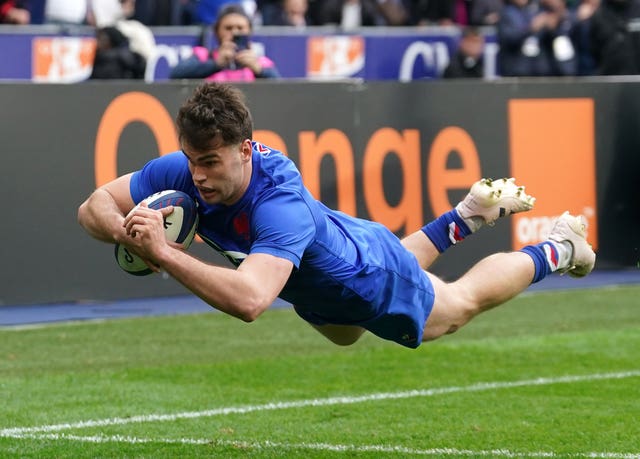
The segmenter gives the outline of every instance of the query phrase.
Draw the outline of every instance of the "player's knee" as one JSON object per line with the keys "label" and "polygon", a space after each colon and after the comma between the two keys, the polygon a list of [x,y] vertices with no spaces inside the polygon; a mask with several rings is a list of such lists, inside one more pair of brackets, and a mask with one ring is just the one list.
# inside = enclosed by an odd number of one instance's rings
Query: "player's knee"
{"label": "player's knee", "polygon": [[322,326],[313,326],[322,334],[333,343],[340,346],[350,346],[357,342],[364,332],[363,328],[355,326],[327,325]]}
{"label": "player's knee", "polygon": [[359,340],[359,336],[355,337],[328,337],[329,340],[333,343],[339,346],[349,346],[354,344]]}
{"label": "player's knee", "polygon": [[445,325],[444,324],[439,326],[433,327],[428,327],[424,330],[423,337],[423,341],[432,341],[442,336],[452,334],[456,332],[462,325],[453,324]]}

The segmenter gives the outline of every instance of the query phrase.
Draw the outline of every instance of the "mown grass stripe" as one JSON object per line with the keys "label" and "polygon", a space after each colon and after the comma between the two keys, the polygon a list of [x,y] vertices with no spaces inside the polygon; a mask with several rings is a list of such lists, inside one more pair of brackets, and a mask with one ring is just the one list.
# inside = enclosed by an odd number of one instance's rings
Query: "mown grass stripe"
{"label": "mown grass stripe", "polygon": [[282,402],[274,402],[258,405],[236,406],[199,411],[170,414],[158,414],[140,415],[122,418],[101,419],[31,427],[13,427],[0,430],[0,437],[15,437],[20,435],[33,433],[56,432],[66,430],[99,427],[137,423],[160,422],[209,417],[297,408],[353,404],[373,401],[427,397],[464,392],[475,392],[502,389],[595,381],[600,380],[621,379],[640,376],[640,370],[584,375],[574,375],[555,377],[542,377],[528,380],[497,382],[482,382],[466,386],[455,386],[439,388],[393,392],[376,393],[357,396],[345,396]]}
{"label": "mown grass stripe", "polygon": [[578,453],[558,453],[547,451],[536,451],[532,452],[512,451],[508,449],[474,450],[451,448],[440,448],[418,449],[395,445],[359,445],[316,443],[289,443],[269,441],[246,441],[210,439],[179,438],[175,439],[165,438],[144,438],[118,435],[110,436],[101,435],[87,436],[82,436],[58,433],[37,434],[33,433],[16,434],[14,438],[41,440],[62,440],[92,443],[156,444],[209,445],[221,447],[230,447],[249,450],[263,450],[268,449],[349,452],[371,452],[385,454],[400,454],[418,456],[431,456],[442,457],[446,456],[469,457],[532,458],[588,458],[611,459],[640,459],[640,453],[592,452]]}

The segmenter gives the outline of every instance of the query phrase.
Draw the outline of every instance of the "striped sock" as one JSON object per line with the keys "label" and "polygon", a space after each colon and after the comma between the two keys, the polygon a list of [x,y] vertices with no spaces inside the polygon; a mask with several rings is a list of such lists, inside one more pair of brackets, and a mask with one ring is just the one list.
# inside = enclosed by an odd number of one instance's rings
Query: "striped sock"
{"label": "striped sock", "polygon": [[450,211],[445,213],[435,220],[422,227],[422,230],[433,243],[440,253],[441,253],[453,245],[462,240],[472,233],[470,229],[454,208]]}
{"label": "striped sock", "polygon": [[569,266],[572,253],[572,245],[567,241],[560,242],[546,241],[541,243],[524,247],[521,251],[528,254],[533,259],[535,267],[535,273],[532,283],[536,283],[551,273]]}

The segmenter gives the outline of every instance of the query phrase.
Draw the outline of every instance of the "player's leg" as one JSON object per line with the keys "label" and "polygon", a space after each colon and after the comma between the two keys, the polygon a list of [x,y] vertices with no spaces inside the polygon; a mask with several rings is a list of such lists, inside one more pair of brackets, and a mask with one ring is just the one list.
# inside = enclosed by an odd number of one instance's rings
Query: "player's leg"
{"label": "player's leg", "polygon": [[365,329],[361,327],[352,325],[336,325],[332,324],[320,325],[310,324],[319,332],[333,343],[342,346],[346,346],[354,344],[362,335],[365,331]]}
{"label": "player's leg", "polygon": [[303,307],[302,309],[293,304],[294,309],[298,315],[329,340],[335,344],[343,346],[347,346],[355,343],[365,331],[364,328],[354,325],[324,324],[316,324],[313,316],[308,314]]}
{"label": "player's leg", "polygon": [[443,335],[454,332],[480,313],[507,301],[526,289],[531,283],[539,281],[554,271],[566,272],[575,277],[583,277],[593,270],[596,256],[586,241],[586,221],[580,217],[574,217],[566,213],[557,220],[547,241],[533,246],[528,246],[517,252],[494,254],[482,260],[456,282],[446,283],[428,273],[434,287],[435,299],[432,311],[426,323],[423,340],[431,340]]}
{"label": "player's leg", "polygon": [[524,192],[524,187],[516,185],[514,178],[506,179],[497,180],[483,179],[474,184],[464,199],[456,207],[425,226],[420,230],[405,237],[401,243],[416,256],[420,265],[423,269],[428,269],[441,253],[485,225],[493,225],[497,219],[519,212],[528,211],[533,207],[535,199]]}

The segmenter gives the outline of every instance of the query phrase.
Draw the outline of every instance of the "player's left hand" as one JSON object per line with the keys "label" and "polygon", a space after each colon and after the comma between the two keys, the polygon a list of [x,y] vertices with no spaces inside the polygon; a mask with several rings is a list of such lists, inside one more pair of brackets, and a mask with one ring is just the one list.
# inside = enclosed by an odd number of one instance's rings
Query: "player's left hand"
{"label": "player's left hand", "polygon": [[158,266],[154,261],[155,255],[169,244],[166,238],[164,224],[166,216],[170,215],[174,209],[172,205],[158,210],[150,209],[144,202],[137,206],[124,218],[123,225],[129,238],[124,244],[132,248],[152,269]]}

